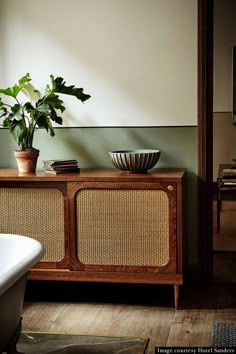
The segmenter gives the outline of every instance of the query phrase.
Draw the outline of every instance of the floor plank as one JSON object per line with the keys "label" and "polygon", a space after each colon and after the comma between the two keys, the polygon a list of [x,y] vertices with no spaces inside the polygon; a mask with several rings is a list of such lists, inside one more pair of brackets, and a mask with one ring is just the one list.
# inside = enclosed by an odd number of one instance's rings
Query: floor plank
{"label": "floor plank", "polygon": [[51,326],[49,330],[52,334],[53,333],[80,334],[85,335],[89,334],[89,330],[93,323],[102,306],[99,304],[87,304],[81,303],[83,304],[77,303],[79,304],[69,304],[61,311],[60,316],[57,317]]}
{"label": "floor plank", "polygon": [[149,344],[147,350],[147,354],[153,354],[155,351],[155,346],[166,346],[167,341],[175,312],[175,308],[162,308],[150,307],[148,308],[139,309],[139,311],[136,311],[134,318],[128,332],[127,331],[128,335],[133,336],[147,337],[150,339]]}
{"label": "floor plank", "polygon": [[104,306],[100,311],[94,321],[89,331],[89,334],[94,334],[112,336],[126,336],[132,323],[134,317],[136,312],[141,310],[137,306],[119,305],[116,304],[112,306]]}
{"label": "floor plank", "polygon": [[67,304],[53,303],[32,303],[30,304],[26,304],[25,310],[23,312],[23,330],[34,331],[49,331],[54,322],[67,306]]}
{"label": "floor plank", "polygon": [[172,346],[176,347],[181,346],[191,347],[200,346],[209,346],[211,329],[213,323],[214,317],[214,310],[179,310],[181,311],[176,311],[172,325],[167,343],[167,346]]}

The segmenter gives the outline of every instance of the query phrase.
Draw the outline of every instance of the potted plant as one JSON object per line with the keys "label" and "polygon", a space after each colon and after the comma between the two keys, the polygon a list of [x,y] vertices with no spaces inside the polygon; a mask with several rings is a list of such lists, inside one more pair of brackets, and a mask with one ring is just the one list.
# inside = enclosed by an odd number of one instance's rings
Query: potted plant
{"label": "potted plant", "polygon": [[[63,120],[60,114],[64,112],[65,108],[63,102],[58,94],[62,94],[74,96],[78,99],[83,102],[90,98],[90,95],[84,93],[82,88],[76,88],[74,85],[66,86],[64,79],[60,77],[55,78],[50,74],[51,83],[46,86],[44,95],[38,90],[34,89],[30,82],[31,78],[29,72],[26,75],[19,79],[18,83],[11,87],[4,89],[0,89],[0,118],[3,118],[2,126],[9,129],[11,134],[18,144],[19,150],[14,151],[17,158],[20,154],[20,162],[17,161],[19,172],[35,172],[37,160],[39,154],[39,150],[34,148],[33,143],[34,139],[34,135],[37,129],[44,128],[53,137],[55,134],[53,123],[62,124]],[[27,96],[27,100],[21,101],[18,95],[24,92]],[[2,95],[8,96],[7,101],[3,102]],[[29,154],[32,158],[28,163],[26,159]],[[13,98],[13,103],[10,102]]]}

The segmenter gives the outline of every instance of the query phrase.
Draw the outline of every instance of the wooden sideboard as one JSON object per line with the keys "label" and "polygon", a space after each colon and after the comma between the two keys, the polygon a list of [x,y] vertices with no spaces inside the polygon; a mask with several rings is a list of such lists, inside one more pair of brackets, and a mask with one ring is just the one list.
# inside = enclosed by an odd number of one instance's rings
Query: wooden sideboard
{"label": "wooden sideboard", "polygon": [[39,171],[35,174],[20,174],[14,169],[0,169],[0,232],[26,235],[37,239],[44,245],[45,251],[44,257],[29,273],[29,279],[44,280],[58,280],[167,284],[174,284],[174,292],[175,306],[178,307],[179,287],[183,282],[182,227],[183,196],[185,169],[157,169],[145,174],[135,174],[127,173],[114,169],[82,169],[79,174],[74,173],[54,175]]}

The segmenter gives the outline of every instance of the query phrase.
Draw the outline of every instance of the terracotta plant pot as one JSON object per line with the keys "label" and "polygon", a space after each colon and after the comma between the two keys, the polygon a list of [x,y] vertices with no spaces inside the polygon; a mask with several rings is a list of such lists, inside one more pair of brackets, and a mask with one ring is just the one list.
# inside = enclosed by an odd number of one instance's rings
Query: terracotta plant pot
{"label": "terracotta plant pot", "polygon": [[36,169],[37,161],[39,154],[39,150],[35,149],[33,150],[17,151],[16,149],[15,153],[14,151],[16,159],[19,172],[22,173],[35,173]]}

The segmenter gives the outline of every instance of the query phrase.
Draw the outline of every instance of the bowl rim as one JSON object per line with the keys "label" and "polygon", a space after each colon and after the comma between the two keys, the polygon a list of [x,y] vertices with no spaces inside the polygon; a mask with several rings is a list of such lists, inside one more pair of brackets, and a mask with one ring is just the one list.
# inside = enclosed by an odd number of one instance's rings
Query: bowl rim
{"label": "bowl rim", "polygon": [[109,154],[157,154],[159,153],[160,155],[160,150],[148,149],[128,149],[126,150],[118,150],[110,151]]}

